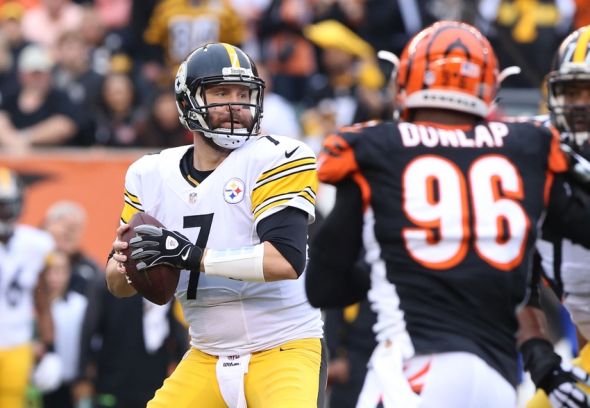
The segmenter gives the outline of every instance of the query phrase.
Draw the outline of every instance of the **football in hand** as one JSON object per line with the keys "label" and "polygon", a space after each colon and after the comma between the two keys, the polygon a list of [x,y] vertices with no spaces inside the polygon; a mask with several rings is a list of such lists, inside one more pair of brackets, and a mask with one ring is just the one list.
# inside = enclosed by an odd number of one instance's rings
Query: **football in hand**
{"label": "football in hand", "polygon": [[[180,274],[180,270],[168,265],[163,264],[150,267],[140,271],[137,270],[136,265],[139,261],[131,260],[131,255],[132,249],[129,247],[122,252],[127,256],[127,260],[124,264],[127,275],[133,287],[143,296],[148,300],[159,305],[163,305],[172,299],[178,283]],[[128,243],[134,237],[138,235],[134,230],[135,227],[146,224],[155,226],[165,228],[157,219],[145,213],[135,213],[129,223],[130,228],[122,235],[122,240]]]}

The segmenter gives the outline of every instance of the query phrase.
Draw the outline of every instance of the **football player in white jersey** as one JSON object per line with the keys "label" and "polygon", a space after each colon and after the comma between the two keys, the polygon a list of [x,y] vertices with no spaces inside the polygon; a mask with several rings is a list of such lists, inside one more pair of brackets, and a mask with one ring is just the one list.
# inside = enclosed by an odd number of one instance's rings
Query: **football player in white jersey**
{"label": "football player in white jersey", "polygon": [[[572,170],[569,175],[570,189],[577,200],[589,202],[590,198],[590,139],[590,26],[584,26],[572,33],[561,43],[554,60],[552,70],[547,76],[548,106],[550,113],[550,121],[560,132],[564,149],[568,152],[573,163]],[[579,332],[586,340],[590,338],[590,250],[576,244],[560,235],[553,224],[545,223],[537,247],[541,260],[542,271],[562,300]],[[559,395],[548,395],[541,388],[528,404],[528,408],[575,407],[587,407],[590,402],[590,397],[582,392],[590,393],[589,387],[578,384],[579,389],[569,387],[570,392],[563,392]],[[581,350],[574,364],[581,367],[586,373],[590,373],[590,346],[588,342]],[[545,342],[538,354],[545,356],[541,360],[556,359],[555,355],[550,353],[551,345]]]}
{"label": "football player in white jersey", "polygon": [[55,375],[51,368],[55,366],[59,367],[59,362],[53,352],[53,326],[50,311],[48,295],[42,273],[46,258],[54,246],[52,238],[46,233],[36,228],[15,224],[21,211],[23,202],[23,186],[15,172],[0,166],[0,408],[22,408],[25,404],[25,393],[34,362],[33,345],[34,319],[36,319],[40,338],[44,346],[44,351],[47,356],[35,378],[45,385],[46,381],[51,382],[51,378],[46,378],[44,374]]}
{"label": "football player in white jersey", "polygon": [[148,406],[152,408],[167,407],[322,407],[325,384],[325,360],[320,312],[308,304],[301,275],[306,265],[307,224],[313,221],[317,179],[315,155],[306,145],[292,138],[260,134],[264,85],[251,58],[237,47],[223,43],[212,43],[194,50],[179,67],[175,87],[180,120],[194,134],[194,144],[165,150],[157,154],[144,156],[129,167],[125,183],[125,203],[113,248],[113,255],[107,266],[107,280],[111,292],[117,296],[128,296],[136,293],[125,278],[124,255],[118,253],[127,246],[120,238],[133,214],[140,211],[150,214],[163,223],[166,229],[144,226],[135,227],[140,236],[131,240],[132,254],[140,269],[163,263],[182,269],[175,296],[183,306],[184,315],[190,326],[191,349]]}

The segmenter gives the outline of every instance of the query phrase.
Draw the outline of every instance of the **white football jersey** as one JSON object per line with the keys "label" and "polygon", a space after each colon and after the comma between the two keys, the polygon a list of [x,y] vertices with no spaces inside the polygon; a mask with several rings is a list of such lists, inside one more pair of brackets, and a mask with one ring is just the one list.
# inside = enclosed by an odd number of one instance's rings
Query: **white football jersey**
{"label": "white football jersey", "polygon": [[582,246],[574,243],[567,239],[561,239],[561,256],[559,277],[554,270],[554,252],[553,243],[538,238],[536,245],[541,256],[543,269],[548,278],[557,281],[561,280],[564,293],[575,294],[590,294],[590,274],[588,269],[590,264],[590,251]]}
{"label": "white football jersey", "polygon": [[20,225],[15,228],[15,232],[6,245],[0,243],[0,349],[10,348],[24,344],[32,340],[33,333],[34,303],[33,292],[36,286],[38,278],[44,267],[46,258],[53,249],[54,243],[50,235],[43,231],[29,226]]}
{"label": "white football jersey", "polygon": [[[559,271],[554,271],[554,250],[553,243],[545,240],[541,236],[536,243],[537,249],[541,257],[543,270],[549,279],[555,282],[561,282],[564,293],[577,294],[586,294],[590,293],[590,275],[587,271],[590,263],[590,250],[567,239],[562,239],[560,244],[561,248]],[[545,126],[551,126],[550,115],[537,115],[533,119],[540,122]]]}
{"label": "white football jersey", "polygon": [[[563,304],[570,313],[572,320],[587,339],[590,334],[590,274],[588,270],[590,263],[590,250],[569,240],[564,238],[559,241],[559,259],[554,258],[555,250],[554,243],[540,237],[536,242],[537,249],[541,257],[542,270],[548,278],[554,282],[561,284],[564,295]],[[548,115],[541,115],[534,118],[548,127],[551,123]],[[556,259],[559,262],[557,271],[555,267]],[[577,301],[582,298],[582,302]]]}
{"label": "white football jersey", "polygon": [[[158,154],[144,156],[129,167],[126,177],[125,204],[121,221],[127,223],[135,212],[143,211],[155,217],[169,229],[179,231],[200,246],[215,249],[236,248],[260,244],[256,226],[262,219],[289,206],[301,209],[308,214],[309,222],[314,221],[314,209],[317,180],[315,155],[306,145],[294,139],[279,136],[251,138],[246,144],[235,150],[200,184],[181,169],[180,162],[190,146],[167,149]],[[304,291],[304,279],[257,283],[200,274],[196,295],[188,271],[182,271],[175,295],[182,304],[185,318],[190,325],[191,345],[214,356],[251,352],[268,349],[290,340],[323,336],[320,312],[309,305]]]}

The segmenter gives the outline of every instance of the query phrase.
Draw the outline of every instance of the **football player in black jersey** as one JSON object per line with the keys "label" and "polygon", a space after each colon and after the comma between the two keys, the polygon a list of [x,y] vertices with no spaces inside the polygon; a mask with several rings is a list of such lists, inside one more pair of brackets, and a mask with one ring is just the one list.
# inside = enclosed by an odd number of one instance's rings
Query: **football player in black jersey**
{"label": "football player in black jersey", "polygon": [[[590,147],[588,138],[590,130],[590,42],[590,26],[585,26],[573,32],[562,42],[555,56],[552,69],[547,78],[548,107],[550,112],[550,122],[560,131],[563,149],[570,155],[572,165],[567,180],[572,195],[578,200],[586,203],[590,202]],[[558,226],[549,219],[543,224],[540,239],[536,242],[540,261],[536,263],[539,276],[543,273],[569,312],[581,336],[586,339],[590,338],[590,271],[588,267],[590,260],[590,251],[566,238],[561,234]],[[586,394],[590,389],[581,384],[571,388],[567,383],[563,383],[547,396],[546,388],[542,387],[528,404],[527,408],[546,408],[566,406],[577,407],[587,407],[589,398]],[[537,364],[542,363],[548,365],[560,359],[552,351],[550,342],[535,339],[534,344],[535,353],[541,357],[537,359]],[[585,378],[590,370],[590,345],[585,344],[574,363],[586,372],[578,372],[579,376]]]}
{"label": "football player in black jersey", "polygon": [[[319,179],[337,186],[336,205],[312,241],[306,288],[312,304],[319,305],[324,301],[313,287],[331,287],[332,298],[342,291],[351,301],[350,275],[356,274],[353,266],[362,246],[366,252],[365,259],[371,266],[371,288],[368,296],[379,318],[374,328],[379,344],[372,357],[358,407],[372,407],[382,401],[385,407],[513,407],[516,403],[515,387],[518,381],[517,346],[539,335],[535,327],[519,327],[518,315],[532,308],[525,306],[537,225],[543,217],[559,220],[559,232],[573,241],[590,246],[590,214],[585,203],[573,200],[563,178],[570,164],[561,148],[558,131],[533,123],[512,123],[488,120],[500,81],[495,54],[486,38],[476,29],[464,23],[440,21],[420,32],[410,41],[403,52],[397,78],[402,121],[357,124],[327,138],[319,162]],[[551,384],[574,383],[557,361],[539,368],[538,386],[548,378],[567,377],[561,382],[552,380]]]}

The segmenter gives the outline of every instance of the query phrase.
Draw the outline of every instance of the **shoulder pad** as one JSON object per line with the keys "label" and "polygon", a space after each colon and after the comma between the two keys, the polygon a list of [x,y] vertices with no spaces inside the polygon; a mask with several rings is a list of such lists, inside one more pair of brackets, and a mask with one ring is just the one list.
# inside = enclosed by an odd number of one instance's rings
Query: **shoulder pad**
{"label": "shoulder pad", "polygon": [[318,174],[320,181],[331,184],[334,184],[344,179],[358,170],[358,166],[353,149],[345,139],[345,138],[338,134],[334,134],[329,136],[324,140],[321,152],[318,159]]}

